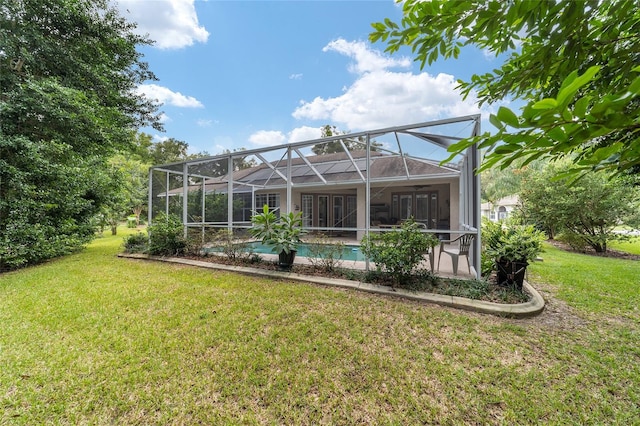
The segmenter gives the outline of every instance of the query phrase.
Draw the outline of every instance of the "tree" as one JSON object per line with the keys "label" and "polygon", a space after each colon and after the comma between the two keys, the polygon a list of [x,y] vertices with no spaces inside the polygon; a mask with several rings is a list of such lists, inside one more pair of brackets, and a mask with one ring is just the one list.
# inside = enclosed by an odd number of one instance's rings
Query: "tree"
{"label": "tree", "polygon": [[126,215],[133,213],[136,218],[136,225],[140,224],[140,217],[147,204],[148,198],[148,170],[150,166],[131,156],[127,156],[124,154],[118,154],[110,159],[110,164],[113,169],[113,173],[117,174],[120,179],[120,194],[122,202],[114,205],[122,207],[120,212],[119,210],[117,220],[122,219]]}
{"label": "tree", "polygon": [[152,165],[158,165],[178,162],[187,159],[188,155],[188,143],[172,138],[165,139],[167,140],[154,143],[149,147],[149,159]]}
{"label": "tree", "polygon": [[527,101],[519,116],[506,107],[500,107],[496,115],[491,115],[490,121],[499,130],[493,135],[485,134],[475,138],[461,141],[450,148],[451,158],[473,144],[493,150],[486,159],[483,170],[495,165],[506,167],[515,159],[530,161],[540,158],[557,159],[569,156],[576,161],[570,173],[604,169],[619,173],[640,168],[640,99],[640,8],[635,0],[606,1],[592,0],[558,1],[501,0],[431,1],[408,0],[403,3],[403,18],[400,25],[389,19],[374,24],[370,40],[388,42],[387,52],[395,52],[405,45],[411,47],[422,67],[440,58],[458,58],[464,46],[474,46],[506,59],[501,67],[482,75],[473,75],[470,82],[459,82],[464,94],[477,93],[480,104],[515,97]]}
{"label": "tree", "polygon": [[131,150],[133,129],[148,125],[161,129],[156,104],[132,93],[141,82],[155,78],[136,49],[136,45],[149,44],[150,40],[133,33],[134,26],[123,19],[107,0],[5,0],[0,7],[0,195],[0,269],[10,269],[37,262],[76,250],[93,237],[92,219],[109,201],[111,192],[117,191],[117,182],[109,177],[108,158],[117,152]]}
{"label": "tree", "polygon": [[[344,137],[344,139],[333,141],[322,144],[317,144],[312,147],[312,151],[315,155],[319,155],[342,152],[344,151],[342,144],[350,151],[353,150],[363,150],[366,146],[366,139],[361,136],[354,138]],[[326,125],[321,128],[321,137],[324,138],[341,135],[348,135],[348,132],[342,132],[335,127],[337,126]],[[372,151],[375,151],[382,146],[381,144],[371,140],[370,146]]]}
{"label": "tree", "polygon": [[519,193],[521,181],[524,171],[523,169],[513,165],[505,169],[493,168],[483,171],[481,177],[482,184],[481,191],[481,199],[492,204],[505,197]]}
{"label": "tree", "polygon": [[562,162],[551,163],[539,170],[534,170],[524,177],[520,197],[522,215],[527,222],[535,224],[546,231],[552,239],[558,233],[563,233],[568,242],[577,247],[591,246],[596,252],[606,252],[609,241],[620,238],[620,235],[613,232],[615,227],[622,223],[637,225],[640,220],[640,190],[627,179],[611,178],[604,173],[590,173],[571,183],[567,178],[554,180],[553,177],[570,165],[570,159]]}

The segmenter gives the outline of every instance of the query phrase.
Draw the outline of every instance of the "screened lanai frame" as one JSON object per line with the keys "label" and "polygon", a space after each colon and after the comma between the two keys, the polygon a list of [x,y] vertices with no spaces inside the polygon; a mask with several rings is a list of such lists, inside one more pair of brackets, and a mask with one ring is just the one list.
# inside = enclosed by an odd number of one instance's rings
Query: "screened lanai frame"
{"label": "screened lanai frame", "polygon": [[[287,214],[292,211],[300,211],[302,202],[298,201],[305,191],[312,193],[354,193],[341,202],[358,205],[352,211],[357,217],[338,224],[305,222],[305,227],[312,231],[327,232],[355,232],[358,239],[373,232],[387,231],[372,225],[372,201],[379,193],[374,191],[403,185],[415,188],[449,185],[448,203],[457,207],[457,224],[453,225],[454,218],[450,217],[448,226],[437,223],[423,231],[453,238],[466,232],[476,235],[469,260],[479,278],[480,271],[480,177],[475,172],[480,166],[480,155],[475,144],[448,164],[439,164],[447,155],[446,150],[451,144],[480,134],[480,115],[466,116],[346,134],[255,149],[238,151],[202,158],[151,167],[149,173],[148,219],[150,224],[158,213],[175,214],[182,218],[186,233],[191,229],[222,228],[237,232],[251,227],[250,216],[265,203],[275,210]],[[313,155],[311,147],[331,146],[337,154]],[[436,160],[426,157],[432,154],[442,156]]]}

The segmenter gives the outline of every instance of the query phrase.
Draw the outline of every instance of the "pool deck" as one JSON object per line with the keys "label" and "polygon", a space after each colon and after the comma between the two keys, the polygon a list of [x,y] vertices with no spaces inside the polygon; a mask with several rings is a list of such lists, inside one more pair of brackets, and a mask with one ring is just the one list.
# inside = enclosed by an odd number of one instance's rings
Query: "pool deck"
{"label": "pool deck", "polygon": [[[466,257],[462,257],[459,262],[457,275],[454,275],[452,262],[450,256],[444,255],[440,261],[440,267],[438,271],[438,258],[439,252],[437,248],[434,257],[434,264],[432,269],[429,257],[424,255],[425,259],[420,265],[422,268],[431,270],[439,276],[446,277],[456,277],[465,279],[476,278],[475,270],[471,265],[471,274],[469,268]],[[339,266],[346,268],[360,270],[366,270],[366,262],[362,261],[356,261],[342,260]],[[275,254],[266,254],[260,253],[260,256],[267,261],[277,261],[279,257]],[[295,261],[296,264],[310,265],[311,263],[306,257],[296,256]],[[375,264],[370,261],[370,269],[375,269]]]}
{"label": "pool deck", "polygon": [[[457,275],[453,273],[452,257],[446,254],[439,260],[440,251],[439,246],[434,247],[433,262],[431,266],[431,258],[427,255],[424,256],[424,261],[420,264],[420,268],[429,269],[437,275],[444,277],[468,279],[476,277],[475,268],[468,263],[469,259],[463,256],[459,260]],[[361,261],[341,260],[339,266],[350,269],[362,270],[366,270],[366,261]],[[360,243],[358,240],[346,238],[334,237],[330,241],[350,246],[359,247]],[[262,257],[265,261],[277,261],[279,257],[275,254],[269,253],[255,253]],[[296,256],[295,263],[307,265],[311,264],[307,257],[300,256]],[[370,262],[370,269],[375,269],[375,264]],[[211,251],[210,254],[214,255],[219,254]],[[438,270],[438,262],[440,263]]]}

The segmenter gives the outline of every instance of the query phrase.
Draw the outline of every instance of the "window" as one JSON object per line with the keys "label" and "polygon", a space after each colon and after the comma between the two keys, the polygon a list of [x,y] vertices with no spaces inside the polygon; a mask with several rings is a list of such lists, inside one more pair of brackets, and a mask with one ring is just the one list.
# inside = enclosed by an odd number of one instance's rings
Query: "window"
{"label": "window", "polygon": [[351,195],[346,195],[346,205],[345,218],[344,222],[346,227],[354,228],[357,227],[357,196]]}
{"label": "window", "polygon": [[498,219],[501,220],[506,219],[508,215],[508,213],[505,207],[504,206],[500,206],[498,210]]}
{"label": "window", "polygon": [[318,227],[327,227],[329,224],[329,195],[318,195]]}
{"label": "window", "polygon": [[333,196],[333,215],[334,227],[343,227],[344,212],[343,207],[344,197],[341,195]]}
{"label": "window", "polygon": [[279,216],[280,198],[280,194],[276,193],[269,194],[256,194],[256,208],[259,212],[265,204],[269,206],[269,211],[275,211]]}
{"label": "window", "polygon": [[303,227],[309,227],[313,226],[313,195],[303,194],[301,203],[302,209]]}
{"label": "window", "polygon": [[438,227],[440,218],[438,214],[439,210],[438,192],[419,192],[417,193],[400,193],[392,194],[392,218],[391,223],[396,223],[393,219],[402,220],[412,218],[416,221],[424,224],[427,228],[434,229]]}

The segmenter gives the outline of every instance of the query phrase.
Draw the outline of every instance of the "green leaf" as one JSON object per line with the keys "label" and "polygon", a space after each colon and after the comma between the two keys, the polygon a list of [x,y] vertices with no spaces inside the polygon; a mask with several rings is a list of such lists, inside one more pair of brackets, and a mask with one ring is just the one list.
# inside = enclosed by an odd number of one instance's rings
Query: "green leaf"
{"label": "green leaf", "polygon": [[504,125],[502,123],[495,115],[491,114],[489,118],[490,123],[494,126],[499,129],[503,129],[504,127]]}
{"label": "green leaf", "polygon": [[591,97],[586,96],[581,98],[575,103],[574,108],[573,115],[579,118],[584,118],[586,113],[586,110],[591,100]]}
{"label": "green leaf", "polygon": [[615,153],[621,150],[624,144],[618,142],[608,146],[599,148],[594,151],[591,156],[595,161],[600,162],[610,157]]}
{"label": "green leaf", "polygon": [[500,155],[510,154],[516,151],[520,150],[521,147],[518,145],[501,145],[495,148],[494,152],[495,154]]}
{"label": "green leaf", "polygon": [[556,108],[558,106],[558,102],[555,99],[551,98],[546,98],[537,102],[532,105],[532,108],[538,110],[543,110]]}
{"label": "green leaf", "polygon": [[517,129],[520,125],[517,115],[509,109],[505,107],[501,106],[498,111],[497,118],[504,123]]}
{"label": "green leaf", "polygon": [[630,85],[627,90],[632,93],[636,95],[640,94],[640,77],[636,77]]}
{"label": "green leaf", "polygon": [[590,82],[600,69],[600,66],[592,66],[583,74],[572,79],[571,83],[565,86],[565,83],[569,77],[563,82],[563,87],[560,91],[557,97],[557,102],[560,104],[564,104],[570,100],[574,96],[578,89]]}
{"label": "green leaf", "polygon": [[[547,136],[551,138],[556,141],[563,142],[567,140],[567,135],[564,130],[560,127],[555,127],[548,132],[547,131]],[[553,143],[549,143],[545,145],[550,147]],[[547,140],[549,139],[545,138],[543,139]]]}

